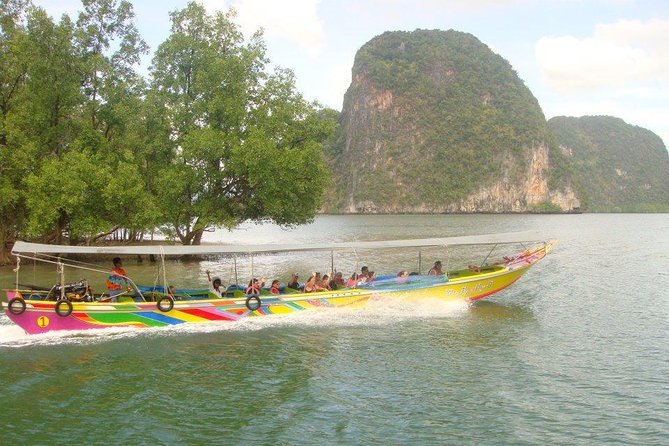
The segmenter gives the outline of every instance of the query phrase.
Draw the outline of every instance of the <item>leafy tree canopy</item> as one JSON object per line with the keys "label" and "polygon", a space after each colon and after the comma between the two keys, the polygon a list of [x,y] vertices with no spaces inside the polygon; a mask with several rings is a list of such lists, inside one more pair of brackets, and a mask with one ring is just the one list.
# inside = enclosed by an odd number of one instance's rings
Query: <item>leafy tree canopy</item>
{"label": "leafy tree canopy", "polygon": [[306,102],[296,90],[292,71],[278,69],[270,73],[260,32],[246,41],[234,21],[234,11],[209,15],[196,2],[172,13],[172,33],[156,50],[148,82],[136,71],[141,57],[148,48],[136,29],[132,4],[124,0],[84,0],[76,21],[65,15],[57,22],[27,0],[5,0],[0,6],[0,213],[0,245],[19,236],[48,242],[91,243],[122,228],[132,237],[141,238],[142,234],[160,227],[185,243],[199,243],[203,230],[215,226],[232,227],[245,219],[268,220],[287,225],[308,222],[319,208],[327,177],[322,158],[322,143],[333,133],[337,118],[316,104]]}
{"label": "leafy tree canopy", "polygon": [[170,149],[165,163],[157,168],[156,190],[163,212],[168,218],[167,229],[173,231],[183,243],[198,243],[205,229],[215,225],[232,227],[244,220],[269,220],[286,225],[304,223],[311,219],[320,206],[326,175],[321,153],[323,140],[334,130],[335,121],[319,112],[318,107],[306,102],[296,90],[294,76],[288,69],[269,73],[261,34],[256,34],[247,43],[234,21],[234,11],[209,15],[198,3],[189,3],[185,9],[172,13],[172,34],[158,49],[153,60],[150,100],[160,115],[159,125],[152,129],[160,145]]}

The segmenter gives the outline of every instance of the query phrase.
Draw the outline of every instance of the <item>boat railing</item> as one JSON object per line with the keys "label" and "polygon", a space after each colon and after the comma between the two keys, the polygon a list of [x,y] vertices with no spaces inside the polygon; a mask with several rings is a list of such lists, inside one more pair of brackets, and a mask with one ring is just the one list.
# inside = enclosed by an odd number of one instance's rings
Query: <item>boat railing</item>
{"label": "boat railing", "polygon": [[[32,255],[24,253],[20,254],[14,253],[17,259],[17,267],[13,270],[16,274],[16,279],[15,288],[18,292],[20,286],[19,281],[19,271],[21,268],[21,259],[24,258],[30,260],[56,265],[60,281],[48,290],[30,290],[32,294],[39,294],[43,292],[48,291],[46,300],[52,300],[63,299],[72,300],[68,295],[68,287],[74,288],[75,286],[84,282],[86,283],[87,293],[91,296],[91,301],[95,301],[85,278],[77,282],[66,283],[64,279],[64,274],[65,268],[70,268],[85,271],[103,274],[109,274],[109,271],[101,269],[93,265],[81,262],[71,261],[64,261],[61,257],[57,257],[45,255]],[[140,288],[130,277],[119,275],[126,280],[133,292],[133,301],[136,296],[143,301],[147,301]],[[108,294],[101,293],[97,300],[100,301],[108,301],[114,297]],[[117,296],[128,295],[125,291]],[[56,291],[61,296],[55,296]]]}

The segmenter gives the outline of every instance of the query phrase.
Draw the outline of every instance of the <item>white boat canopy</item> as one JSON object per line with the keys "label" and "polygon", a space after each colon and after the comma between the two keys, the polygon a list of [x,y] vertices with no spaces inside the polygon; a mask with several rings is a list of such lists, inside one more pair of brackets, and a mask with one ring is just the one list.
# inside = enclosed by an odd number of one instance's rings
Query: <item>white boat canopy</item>
{"label": "white boat canopy", "polygon": [[300,244],[229,245],[219,244],[206,244],[193,246],[173,245],[108,246],[75,246],[42,244],[17,241],[12,248],[12,254],[30,253],[55,254],[97,254],[174,256],[187,255],[222,255],[289,252],[310,251],[337,251],[368,250],[394,248],[444,247],[449,246],[506,244],[543,241],[536,233],[526,231],[521,232],[420,239],[389,240],[381,241],[364,241]]}

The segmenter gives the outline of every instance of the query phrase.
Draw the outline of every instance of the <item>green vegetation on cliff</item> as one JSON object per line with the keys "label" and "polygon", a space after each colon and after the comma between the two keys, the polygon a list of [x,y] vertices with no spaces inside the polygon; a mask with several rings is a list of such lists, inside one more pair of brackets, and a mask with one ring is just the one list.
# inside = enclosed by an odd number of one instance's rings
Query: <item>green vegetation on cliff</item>
{"label": "green vegetation on cliff", "polygon": [[661,139],[651,131],[628,124],[618,118],[606,116],[587,116],[578,118],[570,117],[555,117],[548,121],[550,127],[573,172],[574,181],[579,184],[579,194],[584,208],[589,211],[598,212],[669,212],[669,155]]}
{"label": "green vegetation on cliff", "polygon": [[457,119],[457,124],[467,124],[460,127],[450,126],[448,133],[448,142],[458,144],[480,145],[483,151],[496,143],[515,148],[538,136],[543,137],[545,120],[537,101],[505,59],[494,53],[473,35],[455,31],[437,31],[420,30],[413,32],[387,32],[371,41],[360,49],[356,58],[354,73],[364,73],[377,88],[388,90],[399,96],[409,96],[426,109],[416,109],[416,119],[434,122],[435,117],[426,115],[431,112],[441,116],[446,121]]}
{"label": "green vegetation on cliff", "polygon": [[[472,35],[460,32],[418,30],[413,32],[387,32],[371,40],[358,51],[353,69],[353,81],[345,97],[340,135],[331,152],[342,174],[335,177],[339,197],[329,203],[331,208],[341,209],[350,204],[369,200],[382,209],[401,210],[402,206],[433,209],[466,197],[482,186],[505,177],[516,183],[526,173],[532,148],[550,140],[545,118],[535,98],[506,60],[492,51]],[[564,178],[558,175],[552,183],[564,185]]]}

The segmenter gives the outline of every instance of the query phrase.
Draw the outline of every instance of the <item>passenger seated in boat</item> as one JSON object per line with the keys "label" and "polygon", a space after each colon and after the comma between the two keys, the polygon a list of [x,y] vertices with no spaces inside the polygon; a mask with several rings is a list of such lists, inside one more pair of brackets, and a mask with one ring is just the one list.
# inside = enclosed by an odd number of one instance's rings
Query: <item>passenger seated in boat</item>
{"label": "passenger seated in boat", "polygon": [[343,274],[340,272],[336,272],[333,279],[331,282],[331,289],[334,290],[340,289],[345,287],[346,283],[343,278]]}
{"label": "passenger seated in boat", "polygon": [[167,295],[173,299],[174,300],[180,300],[181,298],[181,297],[176,295],[176,290],[175,286],[171,285],[168,288]]}
{"label": "passenger seated in boat", "polygon": [[122,266],[122,261],[120,257],[116,257],[112,260],[113,266],[111,272],[107,279],[106,284],[111,300],[116,301],[118,300],[118,296],[127,291],[134,291],[127,276],[127,273]]}
{"label": "passenger seated in boat", "polygon": [[408,271],[404,270],[402,270],[398,272],[397,277],[397,282],[400,283],[405,283],[409,281],[409,275]]}
{"label": "passenger seated in boat", "polygon": [[358,276],[356,272],[353,272],[346,282],[346,287],[349,288],[353,288],[357,285],[358,281]]}
{"label": "passenger seated in boat", "polygon": [[433,275],[435,276],[444,275],[444,273],[442,270],[442,264],[439,260],[435,262],[433,267],[428,271],[428,275]]}
{"label": "passenger seated in boat", "polygon": [[320,278],[320,273],[313,272],[312,274],[305,284],[304,289],[305,293],[317,291],[317,287],[318,281]]}
{"label": "passenger seated in boat", "polygon": [[369,274],[369,270],[367,266],[362,266],[361,271],[361,272],[358,276],[358,282],[366,282]]}
{"label": "passenger seated in boat", "polygon": [[272,294],[280,294],[280,290],[279,287],[280,283],[278,279],[274,279],[271,284],[270,291]]}
{"label": "passenger seated in boat", "polygon": [[316,273],[312,273],[312,274],[306,282],[303,291],[306,293],[313,292],[315,291],[316,279]]}
{"label": "passenger seated in boat", "polygon": [[256,296],[260,295],[260,290],[263,285],[264,285],[264,278],[261,278],[260,281],[256,278],[253,278],[249,283],[249,284],[246,289],[246,294],[252,296]]}
{"label": "passenger seated in boat", "polygon": [[222,287],[222,282],[220,277],[216,276],[211,278],[209,269],[206,272],[208,279],[211,283],[211,287],[209,291],[214,294],[218,298],[222,298],[224,293],[226,292],[226,288]]}
{"label": "passenger seated in boat", "polygon": [[481,267],[476,265],[469,265],[468,268],[471,271],[477,273],[481,272]]}
{"label": "passenger seated in boat", "polygon": [[332,290],[332,288],[330,282],[330,276],[326,274],[325,274],[322,279],[319,285],[322,290]]}
{"label": "passenger seated in boat", "polygon": [[296,272],[291,275],[291,279],[287,285],[288,288],[291,288],[297,290],[303,290],[298,281],[299,277],[300,276]]}
{"label": "passenger seated in boat", "polygon": [[325,289],[321,287],[320,282],[321,284],[321,279],[320,272],[314,272],[309,279],[305,284],[304,291],[305,293],[321,291],[324,291]]}

